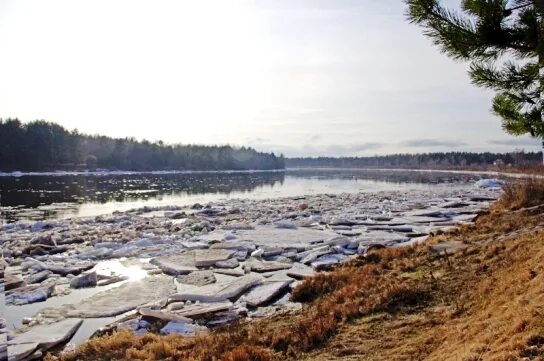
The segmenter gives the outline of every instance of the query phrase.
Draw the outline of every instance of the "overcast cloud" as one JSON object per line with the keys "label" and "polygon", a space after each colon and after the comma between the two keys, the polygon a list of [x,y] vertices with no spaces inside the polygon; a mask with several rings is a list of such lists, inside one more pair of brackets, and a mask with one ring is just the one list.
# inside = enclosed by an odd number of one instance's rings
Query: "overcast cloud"
{"label": "overcast cloud", "polygon": [[405,6],[401,0],[322,0],[200,1],[82,0],[1,0],[0,5],[0,47],[4,55],[0,59],[0,117],[18,117],[22,120],[46,119],[83,132],[186,143],[250,145],[260,150],[282,152],[289,156],[310,155],[368,155],[389,153],[461,150],[487,151],[538,150],[540,145],[526,137],[514,138],[503,133],[499,119],[490,113],[491,92],[472,86],[466,73],[467,64],[457,63],[440,53],[416,26],[408,24],[404,16]]}

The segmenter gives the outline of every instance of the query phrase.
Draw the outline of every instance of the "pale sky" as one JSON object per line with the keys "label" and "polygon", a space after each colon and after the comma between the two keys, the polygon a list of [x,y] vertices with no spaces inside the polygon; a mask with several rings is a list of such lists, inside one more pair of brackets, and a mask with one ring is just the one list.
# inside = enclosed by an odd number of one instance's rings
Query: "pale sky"
{"label": "pale sky", "polygon": [[17,117],[23,121],[45,119],[82,132],[120,137],[131,136],[174,143],[250,145],[259,150],[281,152],[288,156],[349,155],[369,155],[402,152],[463,151],[511,151],[515,149],[539,150],[538,141],[525,137],[514,138],[503,133],[499,119],[490,112],[492,92],[471,85],[466,71],[468,64],[455,62],[439,52],[415,25],[409,24],[404,16],[405,6],[401,0],[260,0],[251,1],[223,0],[148,0],[0,0],[0,118]]}

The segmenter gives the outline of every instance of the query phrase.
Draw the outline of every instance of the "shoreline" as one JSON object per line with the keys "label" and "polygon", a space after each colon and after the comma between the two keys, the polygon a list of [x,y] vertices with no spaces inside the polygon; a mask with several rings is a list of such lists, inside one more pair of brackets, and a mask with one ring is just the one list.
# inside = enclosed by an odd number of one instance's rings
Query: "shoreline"
{"label": "shoreline", "polygon": [[[31,316],[29,332],[35,327],[71,320],[84,320],[78,331],[88,335],[100,317],[126,314],[157,298],[143,295],[149,287],[163,288],[168,304],[158,308],[160,315],[151,316],[134,313],[139,319],[179,317],[196,312],[212,319],[202,323],[196,316],[191,319],[188,333],[241,319],[264,317],[286,309],[299,309],[299,305],[288,300],[290,292],[301,280],[319,271],[347,261],[376,247],[391,247],[422,242],[430,235],[470,222],[498,196],[498,191],[474,188],[344,194],[327,194],[259,200],[237,199],[187,207],[146,207],[102,216],[31,222],[18,222],[4,225],[1,232],[4,252],[8,265],[5,272],[11,279],[6,295],[8,303],[23,303],[33,299],[37,293],[49,293],[44,302],[31,304],[41,307],[29,307],[35,314],[12,316],[10,323]],[[62,295],[80,295],[81,290],[69,287],[73,280],[95,271],[103,283],[117,277],[118,285],[107,289],[94,283],[89,294],[81,301],[78,296],[67,307],[54,301]],[[115,270],[116,274],[107,274],[111,269],[96,270],[108,260],[117,260],[134,272],[142,272],[147,275],[141,280],[126,280],[132,273]],[[115,309],[115,297],[136,302],[128,309]],[[93,325],[88,326],[88,317],[96,317]],[[39,275],[46,278],[36,282],[29,282]],[[19,306],[13,305],[7,308],[15,313]],[[156,286],[149,286],[148,281],[159,282]],[[201,310],[195,312],[196,301]]]}
{"label": "shoreline", "polygon": [[[379,361],[423,360],[430,361],[491,359],[496,360],[527,360],[544,355],[542,300],[544,289],[542,261],[544,254],[543,195],[518,203],[522,198],[510,198],[507,187],[500,200],[477,218],[473,224],[462,225],[449,232],[431,237],[428,242],[416,246],[373,250],[328,272],[320,273],[299,284],[293,291],[292,301],[304,303],[302,309],[278,314],[258,320],[244,321],[198,337],[175,335],[141,334],[125,330],[105,334],[70,352],[54,352],[46,357],[47,361],[159,360],[165,359],[226,360],[242,361],[361,359]],[[527,185],[516,185],[519,192],[523,191]]]}
{"label": "shoreline", "polygon": [[527,173],[507,172],[503,171],[475,170],[440,169],[429,169],[407,168],[347,168],[325,167],[297,167],[295,168],[286,168],[286,170],[297,171],[309,170],[328,171],[332,171],[336,170],[343,171],[375,171],[384,172],[388,171],[399,172],[407,171],[405,172],[426,173],[440,173],[465,174],[495,176],[502,176],[514,178],[531,178],[544,179],[544,175]]}
{"label": "shoreline", "polygon": [[511,172],[503,171],[478,170],[440,169],[398,168],[361,168],[327,167],[287,167],[283,169],[265,169],[261,170],[257,169],[247,170],[172,170],[140,171],[109,170],[91,171],[63,171],[25,172],[21,171],[3,172],[0,171],[0,177],[46,176],[98,176],[135,175],[143,175],[150,174],[154,175],[199,174],[244,174],[267,173],[280,173],[292,171],[353,171],[404,172],[427,173],[440,173],[463,174],[494,176],[502,176],[514,178],[531,178],[544,179],[544,175],[520,172],[516,172],[515,169]]}

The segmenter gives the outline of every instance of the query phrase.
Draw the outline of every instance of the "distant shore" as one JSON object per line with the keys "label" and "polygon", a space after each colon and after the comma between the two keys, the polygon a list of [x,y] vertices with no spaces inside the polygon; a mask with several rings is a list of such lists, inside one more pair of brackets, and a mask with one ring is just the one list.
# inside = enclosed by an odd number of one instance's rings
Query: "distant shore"
{"label": "distant shore", "polygon": [[523,168],[502,168],[494,170],[490,170],[488,167],[481,170],[470,168],[465,169],[431,168],[361,168],[339,167],[299,167],[285,168],[289,171],[308,170],[318,170],[322,171],[335,170],[350,171],[348,170],[369,171],[387,171],[404,172],[441,173],[464,174],[469,174],[495,176],[506,176],[516,178],[534,177],[539,178],[544,178],[544,166],[540,168],[521,169]]}
{"label": "distant shore", "polygon": [[453,169],[447,168],[374,168],[340,167],[290,167],[279,169],[275,169],[263,170],[259,169],[239,170],[164,170],[142,171],[118,170],[112,170],[100,169],[102,170],[70,171],[59,170],[51,171],[16,171],[4,172],[0,171],[0,177],[44,176],[67,176],[72,175],[76,176],[83,175],[97,176],[120,175],[128,175],[151,174],[155,175],[190,174],[227,174],[264,173],[294,171],[307,171],[311,170],[324,171],[372,171],[385,172],[389,171],[396,172],[446,173],[459,174],[470,174],[492,176],[504,176],[516,178],[524,178],[529,177],[544,178],[544,165],[543,167],[525,168],[513,168],[507,167],[495,169],[484,168],[480,169],[469,168],[465,169],[457,168]]}

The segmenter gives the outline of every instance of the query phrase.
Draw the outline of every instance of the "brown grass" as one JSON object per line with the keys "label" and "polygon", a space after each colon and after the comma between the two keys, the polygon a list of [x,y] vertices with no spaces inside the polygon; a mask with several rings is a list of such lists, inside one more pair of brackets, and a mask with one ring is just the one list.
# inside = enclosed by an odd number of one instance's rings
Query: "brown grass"
{"label": "brown grass", "polygon": [[432,242],[443,240],[463,241],[472,246],[464,251],[445,258],[428,258],[426,267],[420,264],[412,274],[422,277],[433,274],[434,282],[433,302],[413,313],[382,314],[371,317],[362,317],[346,327],[327,345],[326,349],[313,352],[306,358],[320,360],[344,359],[371,360],[520,360],[544,360],[544,216],[536,210],[520,213],[506,212],[486,214],[480,218],[477,225],[465,227],[452,234],[436,238]]}
{"label": "brown grass", "polygon": [[498,203],[501,206],[507,209],[513,210],[535,206],[544,205],[544,180],[540,179],[532,178],[520,182],[507,184],[503,189],[503,193]]}
{"label": "brown grass", "polygon": [[544,175],[544,166],[541,164],[527,164],[529,165],[512,167],[505,166],[495,167],[491,167],[490,170],[493,170],[506,173],[516,173],[523,174],[540,175]]}
{"label": "brown grass", "polygon": [[425,246],[380,250],[325,274],[320,274],[304,282],[294,290],[293,299],[310,303],[297,314],[275,316],[271,318],[232,326],[207,335],[191,338],[151,335],[136,336],[126,331],[89,341],[73,352],[55,356],[49,355],[47,360],[218,360],[257,361],[287,359],[332,360],[516,360],[525,358],[529,360],[544,360],[544,216],[539,209],[515,212],[497,210],[478,218],[476,225],[462,227],[455,232],[432,239],[430,244],[444,240],[461,241],[469,245],[464,251],[444,257],[434,256]]}
{"label": "brown grass", "polygon": [[[392,314],[417,306],[431,298],[427,284],[419,284],[408,278],[397,278],[390,275],[392,269],[398,261],[397,257],[407,257],[416,253],[414,248],[382,250],[373,257],[371,263],[362,259],[344,266],[329,274],[321,274],[305,282],[295,290],[295,298],[316,299],[313,303],[302,312],[289,318],[279,318],[230,327],[227,331],[217,332],[210,335],[191,338],[151,335],[136,336],[129,332],[122,332],[89,341],[73,352],[59,355],[58,359],[65,361],[86,360],[178,360],[260,360],[277,359],[280,355],[293,357],[323,346],[334,336],[345,323],[362,316],[376,312],[387,312]],[[52,355],[49,360],[56,359]]]}
{"label": "brown grass", "polygon": [[267,361],[272,360],[271,353],[267,349],[260,347],[253,347],[242,345],[244,346],[238,346],[232,350],[224,354],[222,358],[223,361],[244,361],[248,360],[255,361]]}

